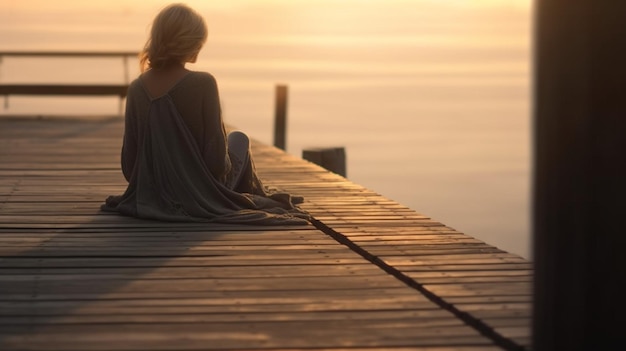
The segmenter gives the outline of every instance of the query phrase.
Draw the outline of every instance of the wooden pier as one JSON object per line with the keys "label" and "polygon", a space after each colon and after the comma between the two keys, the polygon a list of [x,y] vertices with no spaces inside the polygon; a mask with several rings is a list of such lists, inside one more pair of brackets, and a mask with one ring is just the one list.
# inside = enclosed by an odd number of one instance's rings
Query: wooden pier
{"label": "wooden pier", "polygon": [[0,118],[0,350],[271,350],[304,349],[321,350],[530,350],[532,263],[459,232],[346,179],[271,146],[253,142],[255,164],[266,185],[306,197],[302,206],[315,217],[314,225],[272,227],[214,224],[184,224],[141,220],[100,212],[98,207],[108,195],[124,192],[126,185],[118,164],[124,123],[120,117],[83,119],[60,119]]}

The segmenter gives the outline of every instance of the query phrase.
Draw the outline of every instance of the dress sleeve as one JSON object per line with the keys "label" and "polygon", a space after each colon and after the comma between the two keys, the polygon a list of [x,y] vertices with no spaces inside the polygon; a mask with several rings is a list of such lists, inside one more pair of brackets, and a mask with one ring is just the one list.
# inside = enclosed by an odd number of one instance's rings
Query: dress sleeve
{"label": "dress sleeve", "polygon": [[225,128],[222,117],[218,88],[214,77],[209,74],[207,83],[203,92],[203,100],[202,107],[204,132],[203,153],[203,158],[207,166],[215,178],[221,182],[226,180],[231,169],[231,164],[227,148],[227,138]]}
{"label": "dress sleeve", "polygon": [[137,117],[135,113],[136,109],[133,108],[134,98],[131,90],[129,90],[126,101],[125,118],[125,125],[122,150],[121,153],[121,166],[123,174],[126,180],[129,182],[136,162],[138,144],[137,125]]}

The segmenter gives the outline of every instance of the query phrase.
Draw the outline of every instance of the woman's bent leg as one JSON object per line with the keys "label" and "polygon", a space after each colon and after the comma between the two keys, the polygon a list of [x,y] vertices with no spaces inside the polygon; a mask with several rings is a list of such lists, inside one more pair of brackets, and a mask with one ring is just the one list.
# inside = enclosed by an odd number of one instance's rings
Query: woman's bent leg
{"label": "woman's bent leg", "polygon": [[236,189],[240,184],[250,165],[250,144],[249,139],[246,134],[238,131],[234,131],[228,134],[228,151],[232,166],[232,170],[226,185],[232,190]]}

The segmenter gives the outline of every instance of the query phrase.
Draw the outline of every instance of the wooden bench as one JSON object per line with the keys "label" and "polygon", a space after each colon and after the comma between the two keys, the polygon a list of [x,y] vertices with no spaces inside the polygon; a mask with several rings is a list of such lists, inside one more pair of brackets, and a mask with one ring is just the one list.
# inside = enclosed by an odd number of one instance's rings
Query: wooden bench
{"label": "wooden bench", "polygon": [[128,61],[128,57],[137,57],[138,52],[46,52],[24,51],[14,51],[10,52],[0,52],[0,63],[4,57],[113,57],[111,58],[119,57],[123,59],[124,67],[124,82],[117,84],[30,84],[0,83],[0,95],[5,95],[5,109],[8,108],[8,97],[11,95],[55,95],[110,96],[118,96],[120,99],[119,109],[120,115],[122,112],[123,101],[126,96],[129,82]]}

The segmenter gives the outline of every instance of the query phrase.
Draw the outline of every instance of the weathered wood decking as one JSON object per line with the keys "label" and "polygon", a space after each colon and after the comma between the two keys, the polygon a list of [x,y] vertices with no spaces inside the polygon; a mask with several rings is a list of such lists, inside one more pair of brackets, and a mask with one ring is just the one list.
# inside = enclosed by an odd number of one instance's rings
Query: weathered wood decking
{"label": "weathered wood decking", "polygon": [[303,206],[316,218],[316,225],[293,227],[260,227],[214,224],[186,224],[145,221],[98,212],[105,196],[123,191],[126,185],[119,169],[119,154],[123,124],[120,118],[83,120],[61,119],[4,119],[0,119],[0,350],[116,350],[301,349],[498,350],[529,349],[532,271],[530,262],[476,240],[319,167],[257,142],[252,145],[256,165],[266,184],[306,197]]}

